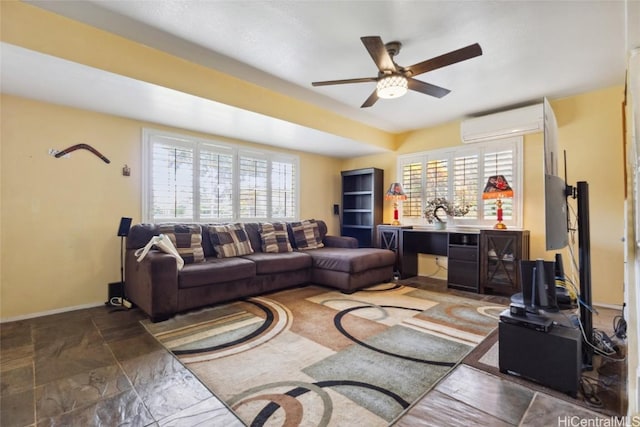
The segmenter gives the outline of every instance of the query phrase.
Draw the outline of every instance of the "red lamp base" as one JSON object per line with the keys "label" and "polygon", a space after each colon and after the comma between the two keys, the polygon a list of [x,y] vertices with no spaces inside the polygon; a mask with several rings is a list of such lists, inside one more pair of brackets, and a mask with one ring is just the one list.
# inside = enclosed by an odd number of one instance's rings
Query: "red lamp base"
{"label": "red lamp base", "polygon": [[394,219],[392,223],[390,224],[396,226],[401,225],[399,221],[399,217],[398,206],[397,202],[394,202]]}

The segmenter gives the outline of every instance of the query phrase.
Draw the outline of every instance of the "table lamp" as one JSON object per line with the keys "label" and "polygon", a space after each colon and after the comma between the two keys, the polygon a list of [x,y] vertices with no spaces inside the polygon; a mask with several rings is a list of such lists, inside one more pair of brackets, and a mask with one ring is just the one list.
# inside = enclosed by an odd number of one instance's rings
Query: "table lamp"
{"label": "table lamp", "polygon": [[497,199],[496,204],[497,224],[494,225],[494,229],[504,230],[508,228],[503,222],[502,198],[507,197],[513,197],[513,190],[509,185],[504,175],[493,175],[495,176],[490,176],[484,189],[482,197],[484,200],[491,199]]}
{"label": "table lamp", "polygon": [[385,199],[389,200],[393,200],[394,204],[393,203],[394,209],[394,219],[391,225],[400,225],[399,219],[398,204],[398,200],[406,200],[407,196],[404,192],[401,184],[397,182],[393,182],[390,186],[385,195]]}

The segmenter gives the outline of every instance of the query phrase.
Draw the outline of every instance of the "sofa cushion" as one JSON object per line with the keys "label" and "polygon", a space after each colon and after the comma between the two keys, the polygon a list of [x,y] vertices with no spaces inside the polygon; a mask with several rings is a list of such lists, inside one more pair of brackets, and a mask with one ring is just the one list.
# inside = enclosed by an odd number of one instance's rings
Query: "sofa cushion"
{"label": "sofa cushion", "polygon": [[289,241],[287,227],[286,223],[277,222],[275,223],[260,223],[260,233],[262,244],[262,252],[271,253],[279,253],[292,252],[292,247]]}
{"label": "sofa cushion", "polygon": [[159,234],[157,224],[143,223],[141,224],[136,224],[132,226],[126,239],[126,249],[136,249],[144,247],[149,242],[151,238]]}
{"label": "sofa cushion", "polygon": [[312,258],[305,253],[300,252],[272,253],[256,252],[253,254],[242,257],[256,263],[256,274],[272,274],[311,268],[312,264]]}
{"label": "sofa cushion", "polygon": [[326,247],[305,252],[313,258],[313,267],[317,269],[322,269],[338,271],[349,273],[359,273],[370,269],[393,265],[395,262],[395,253],[389,250],[376,248],[359,248],[355,249],[349,248],[332,248]]}
{"label": "sofa cushion", "polygon": [[319,248],[323,248],[322,237],[318,225],[315,220],[311,219],[312,220],[304,220],[300,222],[291,222],[290,225],[296,248],[300,250],[306,250]]}
{"label": "sofa cushion", "polygon": [[250,254],[254,252],[244,227],[241,223],[234,224],[214,225],[208,226],[208,231],[210,235],[211,242],[216,252],[217,258],[227,258]]}
{"label": "sofa cushion", "polygon": [[186,264],[197,263],[203,262],[205,258],[202,246],[201,226],[197,224],[181,224],[167,223],[158,225],[158,232],[169,237],[180,255]]}
{"label": "sofa cushion", "polygon": [[236,280],[251,278],[256,275],[256,263],[238,256],[233,258],[209,258],[202,263],[186,265],[180,272],[178,276],[178,286],[181,288],[195,287],[219,283],[224,283]]}
{"label": "sofa cushion", "polygon": [[254,222],[248,223],[243,223],[248,237],[251,245],[254,252],[258,252],[262,250],[262,241],[260,235],[260,223]]}

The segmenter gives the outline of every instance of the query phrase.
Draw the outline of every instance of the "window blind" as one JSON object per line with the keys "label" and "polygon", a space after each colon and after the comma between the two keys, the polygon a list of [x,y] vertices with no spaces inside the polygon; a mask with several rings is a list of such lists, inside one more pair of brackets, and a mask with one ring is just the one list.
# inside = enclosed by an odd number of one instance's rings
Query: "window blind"
{"label": "window blind", "polygon": [[194,175],[193,160],[194,156],[193,149],[159,143],[153,146],[152,157],[153,182],[152,189],[152,210],[155,218],[165,218],[188,219],[193,217],[194,192],[193,187]]}
{"label": "window blind", "polygon": [[435,159],[427,161],[426,170],[426,200],[428,201],[437,198],[445,198],[449,199],[449,186],[448,159]]}
{"label": "window blind", "polygon": [[289,154],[242,148],[232,144],[221,143],[155,130],[143,129],[143,195],[142,200],[143,222],[174,221],[213,222],[222,220],[227,221],[287,219],[297,219],[299,191],[298,180],[299,158]]}
{"label": "window blind", "polygon": [[199,187],[200,191],[200,219],[233,218],[233,155],[220,153],[202,148],[200,152],[200,183]]}
{"label": "window blind", "polygon": [[415,217],[419,218],[423,216],[422,199],[422,162],[416,161],[402,165],[402,177],[401,182],[407,198],[402,204],[403,217]]}
{"label": "window blind", "polygon": [[463,216],[467,219],[476,219],[478,216],[478,190],[479,186],[478,177],[478,155],[468,155],[464,156],[455,157],[453,161],[453,195],[452,200],[455,206],[469,209],[468,213]]}
{"label": "window blind", "polygon": [[272,216],[278,218],[294,218],[296,209],[295,200],[296,183],[295,182],[296,173],[294,164],[289,162],[273,161],[271,167],[271,194]]}
{"label": "window blind", "polygon": [[267,218],[267,161],[263,159],[253,158],[245,156],[241,156],[239,162],[239,212],[240,218]]}
{"label": "window blind", "polygon": [[[522,205],[522,137],[466,145],[464,146],[398,156],[398,177],[408,198],[401,204],[405,224],[424,224],[424,210],[429,201],[438,198],[444,198],[457,209],[456,224],[487,226],[495,225],[496,215],[495,200],[483,200],[482,193],[489,176],[501,174],[505,176],[514,191],[514,198],[503,198],[503,219],[508,225],[522,227],[522,216],[518,211]],[[460,215],[466,206],[469,211],[464,215]]]}

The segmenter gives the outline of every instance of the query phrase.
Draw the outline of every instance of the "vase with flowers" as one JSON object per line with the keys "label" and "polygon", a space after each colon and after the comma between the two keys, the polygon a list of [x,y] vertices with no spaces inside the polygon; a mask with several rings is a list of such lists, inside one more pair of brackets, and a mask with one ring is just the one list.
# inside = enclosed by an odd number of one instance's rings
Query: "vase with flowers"
{"label": "vase with flowers", "polygon": [[429,224],[434,224],[434,228],[441,230],[446,229],[447,225],[447,217],[460,217],[465,215],[470,211],[471,206],[467,204],[459,204],[457,205],[450,202],[444,197],[439,197],[429,200],[425,208],[424,215]]}

